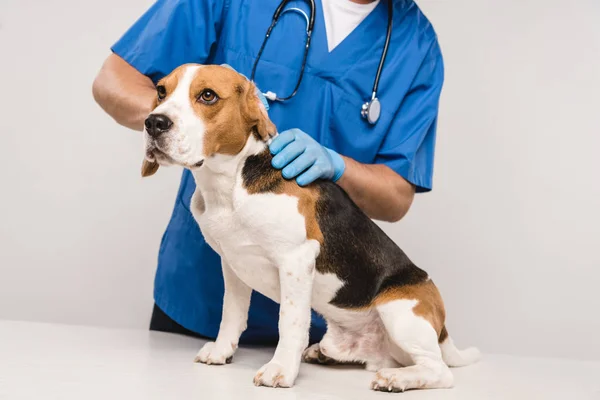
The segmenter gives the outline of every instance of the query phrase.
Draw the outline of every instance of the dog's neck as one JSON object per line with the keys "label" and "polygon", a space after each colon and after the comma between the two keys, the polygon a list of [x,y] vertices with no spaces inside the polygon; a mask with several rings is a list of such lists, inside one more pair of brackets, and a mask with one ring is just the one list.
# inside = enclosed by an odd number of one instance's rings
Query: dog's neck
{"label": "dog's neck", "polygon": [[267,148],[268,143],[257,139],[254,135],[250,135],[243,149],[237,155],[230,155],[216,154],[205,159],[204,164],[199,168],[192,171],[197,186],[207,204],[219,204],[224,205],[230,203],[233,197],[233,190],[243,167],[248,157],[259,154]]}

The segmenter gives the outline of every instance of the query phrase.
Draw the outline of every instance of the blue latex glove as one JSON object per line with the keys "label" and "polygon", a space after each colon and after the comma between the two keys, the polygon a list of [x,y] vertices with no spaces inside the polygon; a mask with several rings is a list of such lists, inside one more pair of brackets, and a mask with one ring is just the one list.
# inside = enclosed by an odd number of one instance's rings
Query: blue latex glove
{"label": "blue latex glove", "polygon": [[284,178],[289,179],[296,178],[297,183],[301,186],[305,186],[320,178],[336,181],[342,176],[345,170],[345,163],[342,157],[336,152],[321,145],[309,135],[298,129],[291,129],[281,133],[274,138],[269,146],[271,152],[274,156],[272,160],[272,165],[277,169],[283,169],[282,174]]}

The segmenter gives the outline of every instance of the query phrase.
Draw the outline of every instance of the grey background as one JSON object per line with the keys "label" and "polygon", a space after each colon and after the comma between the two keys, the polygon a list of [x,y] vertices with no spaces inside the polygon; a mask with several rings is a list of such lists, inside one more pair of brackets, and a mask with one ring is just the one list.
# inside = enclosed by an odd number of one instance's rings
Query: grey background
{"label": "grey background", "polygon": [[[599,1],[519,0],[420,0],[420,4],[438,31],[446,65],[446,83],[442,97],[433,193],[418,196],[410,213],[401,223],[381,225],[438,284],[447,304],[449,329],[459,346],[477,345],[487,352],[600,359],[600,347],[594,335],[600,330],[598,286],[600,282],[600,134],[600,5]],[[143,181],[138,174],[143,153],[141,135],[118,126],[92,101],[91,83],[111,45],[152,2],[148,0],[105,0],[100,2],[4,0],[0,3],[0,105],[2,149],[0,164],[0,318],[147,329],[152,303],[152,288],[159,242],[172,208],[181,170],[163,168],[156,177]]]}

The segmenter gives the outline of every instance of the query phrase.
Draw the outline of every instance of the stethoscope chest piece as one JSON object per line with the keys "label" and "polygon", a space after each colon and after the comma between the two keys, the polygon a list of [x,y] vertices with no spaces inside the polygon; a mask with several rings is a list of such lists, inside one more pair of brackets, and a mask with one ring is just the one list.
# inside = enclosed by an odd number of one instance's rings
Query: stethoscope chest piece
{"label": "stethoscope chest piece", "polygon": [[362,117],[367,119],[370,124],[375,124],[378,120],[380,116],[381,112],[381,105],[378,99],[375,96],[371,101],[364,103],[362,107],[361,112]]}

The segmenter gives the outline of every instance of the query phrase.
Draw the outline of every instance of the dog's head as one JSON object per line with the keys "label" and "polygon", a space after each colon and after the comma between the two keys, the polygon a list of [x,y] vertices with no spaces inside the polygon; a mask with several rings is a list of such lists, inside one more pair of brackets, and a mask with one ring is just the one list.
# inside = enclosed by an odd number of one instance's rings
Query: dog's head
{"label": "dog's head", "polygon": [[224,66],[187,64],[177,68],[170,74],[158,82],[154,108],[145,121],[145,136],[146,154],[142,169],[142,176],[149,176],[155,173],[161,165],[179,165],[189,169],[200,168],[206,160],[217,155],[236,155],[243,149],[251,135],[264,141],[276,133],[276,128],[269,119],[266,110],[257,95],[255,85],[243,76],[231,69]]}

